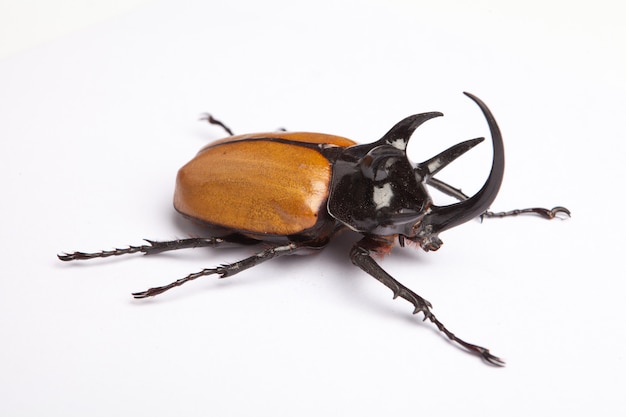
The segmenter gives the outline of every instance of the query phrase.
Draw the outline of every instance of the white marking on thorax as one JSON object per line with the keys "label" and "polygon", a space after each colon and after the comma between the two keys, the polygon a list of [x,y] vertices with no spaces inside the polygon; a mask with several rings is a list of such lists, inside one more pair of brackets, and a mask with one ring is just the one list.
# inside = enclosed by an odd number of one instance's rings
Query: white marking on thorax
{"label": "white marking on thorax", "polygon": [[392,188],[391,183],[386,183],[381,186],[374,186],[373,191],[373,195],[372,197],[377,209],[390,206],[391,205],[391,201],[394,195]]}
{"label": "white marking on thorax", "polygon": [[392,146],[400,150],[406,150],[406,146],[407,144],[405,140],[403,139],[397,139],[390,142],[388,143]]}

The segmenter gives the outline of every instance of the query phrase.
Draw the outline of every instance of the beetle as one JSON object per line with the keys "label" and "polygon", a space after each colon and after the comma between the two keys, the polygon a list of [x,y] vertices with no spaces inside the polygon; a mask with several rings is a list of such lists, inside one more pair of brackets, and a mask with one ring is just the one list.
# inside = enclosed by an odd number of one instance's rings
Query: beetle
{"label": "beetle", "polygon": [[[400,121],[379,140],[369,144],[359,144],[347,138],[319,133],[287,132],[236,135],[224,124],[207,114],[203,119],[222,128],[230,135],[206,146],[178,172],[174,196],[174,208],[188,219],[221,230],[213,236],[162,241],[145,240],[148,244],[92,253],[78,252],[56,255],[63,261],[92,259],[140,252],[148,255],[185,248],[212,247],[228,244],[262,244],[263,248],[253,255],[237,262],[204,269],[166,285],[133,294],[136,299],[152,297],[203,276],[214,275],[225,278],[279,256],[322,249],[341,231],[348,229],[362,236],[349,252],[351,262],[392,290],[394,298],[401,297],[414,305],[413,314],[421,313],[450,339],[491,364],[501,366],[505,362],[485,348],[462,340],[447,329],[431,312],[432,304],[402,284],[380,267],[372,255],[387,255],[396,243],[403,247],[409,241],[429,252],[441,248],[440,233],[477,217],[501,217],[533,213],[548,219],[571,216],[569,210],[559,206],[552,209],[531,208],[498,213],[488,211],[501,186],[504,170],[504,150],[501,132],[490,110],[480,99],[469,93],[464,93],[477,104],[487,121],[493,148],[492,166],[487,180],[477,193],[470,197],[434,176],[454,160],[484,140],[480,138],[464,141],[421,163],[413,164],[406,155],[407,145],[414,131],[426,121],[444,115],[439,112],[415,114]],[[436,205],[428,193],[428,185],[460,201],[449,205]]]}

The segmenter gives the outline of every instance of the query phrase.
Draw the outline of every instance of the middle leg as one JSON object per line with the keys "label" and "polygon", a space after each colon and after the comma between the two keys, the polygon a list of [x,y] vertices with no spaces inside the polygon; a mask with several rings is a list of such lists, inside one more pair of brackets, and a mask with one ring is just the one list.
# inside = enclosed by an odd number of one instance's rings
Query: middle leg
{"label": "middle leg", "polygon": [[137,299],[141,299],[155,296],[203,276],[213,275],[217,275],[221,278],[229,277],[273,258],[292,253],[299,248],[305,246],[298,243],[291,242],[287,244],[271,247],[242,260],[228,264],[224,264],[213,268],[206,268],[196,273],[192,273],[165,286],[155,287],[149,289],[145,291],[133,293],[133,297]]}

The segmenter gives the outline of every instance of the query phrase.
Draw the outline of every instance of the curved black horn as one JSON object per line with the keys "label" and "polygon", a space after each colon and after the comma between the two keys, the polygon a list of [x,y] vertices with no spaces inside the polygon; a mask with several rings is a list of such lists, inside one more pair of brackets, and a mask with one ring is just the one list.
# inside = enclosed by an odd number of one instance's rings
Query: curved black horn
{"label": "curved black horn", "polygon": [[437,155],[417,165],[416,170],[422,177],[427,179],[433,176],[452,162],[478,144],[485,140],[483,138],[475,138],[477,139],[468,140],[457,144],[449,148]]}
{"label": "curved black horn", "polygon": [[377,145],[386,144],[391,145],[402,150],[406,150],[407,145],[410,138],[414,131],[423,123],[433,118],[443,116],[443,114],[439,112],[431,112],[427,113],[423,113],[410,116],[402,120],[392,127],[380,140],[376,142]]}
{"label": "curved black horn", "polygon": [[505,162],[503,142],[500,130],[492,114],[486,105],[482,101],[472,94],[465,92],[464,94],[474,101],[481,109],[488,123],[490,130],[494,152],[491,171],[487,180],[481,189],[473,196],[463,201],[447,206],[432,206],[432,210],[426,217],[425,221],[430,227],[429,231],[433,234],[452,228],[480,215],[488,209],[496,197],[502,182],[504,171]]}

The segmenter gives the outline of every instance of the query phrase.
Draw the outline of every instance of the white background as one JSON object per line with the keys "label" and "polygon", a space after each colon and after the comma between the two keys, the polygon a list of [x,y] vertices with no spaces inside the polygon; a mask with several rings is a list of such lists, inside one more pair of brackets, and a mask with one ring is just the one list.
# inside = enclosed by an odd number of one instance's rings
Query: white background
{"label": "white background", "polygon": [[[0,177],[2,181],[0,295],[0,416],[54,415],[73,416],[150,415],[212,416],[441,415],[500,416],[557,415],[625,415],[625,367],[623,202],[626,96],[626,35],[623,6],[617,1],[325,1],[136,1],[130,10],[107,8],[99,0],[86,7],[61,7],[62,2],[22,2],[4,7],[0,75]],[[203,234],[176,215],[171,205],[175,172],[204,144],[224,134],[195,120],[202,111],[210,111],[240,133],[286,128],[339,134],[365,143],[379,138],[396,122],[409,114],[437,110],[447,115],[419,128],[409,149],[412,159],[422,161],[457,141],[489,134],[481,112],[461,91],[471,91],[489,104],[504,134],[508,169],[495,209],[565,205],[574,213],[571,220],[549,222],[533,217],[468,223],[442,235],[445,245],[437,254],[398,248],[381,262],[388,271],[434,304],[434,313],[462,338],[486,346],[507,360],[506,368],[493,368],[448,342],[432,325],[410,315],[413,308],[348,261],[349,237],[343,237],[317,256],[278,259],[224,281],[208,277],[146,302],[131,299],[130,292],[161,285],[195,271],[249,255],[249,249],[191,250],[150,257],[134,256],[72,264],[57,261],[56,253],[77,250],[93,251],[142,242],[141,238],[164,239]],[[488,142],[473,150],[439,175],[469,193],[478,189],[488,174],[490,153]]]}

